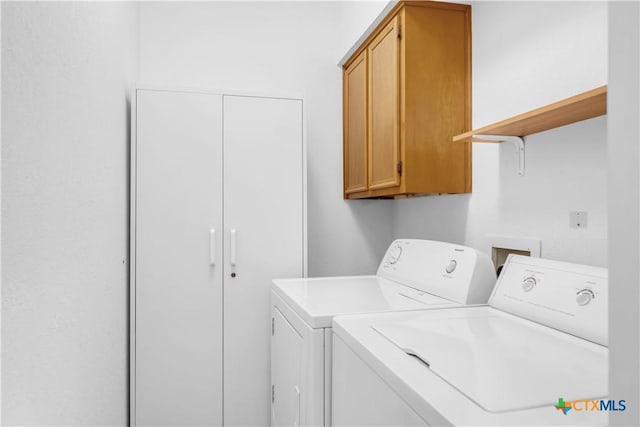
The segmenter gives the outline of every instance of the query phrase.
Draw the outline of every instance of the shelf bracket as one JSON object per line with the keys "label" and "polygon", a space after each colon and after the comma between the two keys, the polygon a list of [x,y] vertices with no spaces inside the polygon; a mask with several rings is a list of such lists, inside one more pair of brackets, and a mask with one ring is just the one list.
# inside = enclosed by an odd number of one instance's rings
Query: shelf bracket
{"label": "shelf bracket", "polygon": [[525,158],[525,152],[524,139],[518,136],[500,135],[496,135],[478,134],[473,136],[474,141],[503,143],[501,142],[509,142],[514,144],[517,152],[518,160],[518,176],[524,176]]}

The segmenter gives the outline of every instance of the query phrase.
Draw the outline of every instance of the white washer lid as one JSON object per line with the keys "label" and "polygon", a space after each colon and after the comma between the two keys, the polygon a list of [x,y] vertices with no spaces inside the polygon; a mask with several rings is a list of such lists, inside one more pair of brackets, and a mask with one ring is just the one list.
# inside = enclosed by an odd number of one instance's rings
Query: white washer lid
{"label": "white washer lid", "polygon": [[491,412],[503,412],[554,405],[561,396],[566,401],[603,398],[608,394],[608,357],[607,348],[513,316],[491,316],[450,318],[418,323],[410,321],[376,325],[372,327],[408,354],[414,355],[426,363],[433,372],[484,409]]}

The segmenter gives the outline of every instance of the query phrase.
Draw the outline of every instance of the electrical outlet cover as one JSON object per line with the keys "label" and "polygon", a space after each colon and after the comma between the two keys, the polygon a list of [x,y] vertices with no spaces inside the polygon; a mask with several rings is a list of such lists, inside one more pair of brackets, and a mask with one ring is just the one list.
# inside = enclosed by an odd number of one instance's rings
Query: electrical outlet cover
{"label": "electrical outlet cover", "polygon": [[587,223],[588,215],[586,211],[571,211],[570,214],[570,228],[579,229],[587,229]]}

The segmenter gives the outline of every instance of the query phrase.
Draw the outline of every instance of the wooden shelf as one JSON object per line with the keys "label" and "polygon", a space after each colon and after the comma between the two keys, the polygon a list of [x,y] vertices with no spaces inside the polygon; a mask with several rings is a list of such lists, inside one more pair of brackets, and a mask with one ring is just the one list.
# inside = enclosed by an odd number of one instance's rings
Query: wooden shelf
{"label": "wooden shelf", "polygon": [[464,133],[453,137],[453,142],[502,142],[498,140],[489,140],[476,137],[476,135],[502,135],[522,137],[606,114],[607,110],[606,104],[607,92],[607,85],[597,88],[560,101],[505,120]]}

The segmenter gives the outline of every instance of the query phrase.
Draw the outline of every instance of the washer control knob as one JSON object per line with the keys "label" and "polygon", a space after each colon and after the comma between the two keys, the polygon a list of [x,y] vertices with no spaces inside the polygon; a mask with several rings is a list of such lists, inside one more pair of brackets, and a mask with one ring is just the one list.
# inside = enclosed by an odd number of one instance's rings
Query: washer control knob
{"label": "washer control knob", "polygon": [[451,273],[456,269],[457,265],[457,261],[452,259],[450,261],[445,269],[446,273],[450,274]]}
{"label": "washer control knob", "polygon": [[524,279],[521,286],[524,291],[527,292],[531,291],[535,286],[537,282],[535,278],[530,276]]}
{"label": "washer control knob", "polygon": [[577,304],[581,306],[585,306],[585,305],[589,304],[594,297],[594,295],[592,291],[588,289],[583,289],[577,293],[576,300]]}
{"label": "washer control knob", "polygon": [[394,264],[399,260],[402,253],[402,248],[400,245],[396,245],[391,249],[387,258],[390,264]]}

